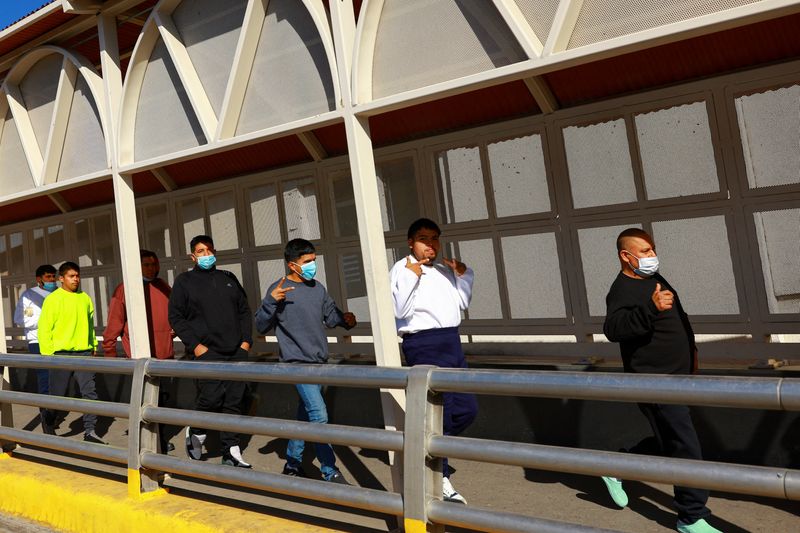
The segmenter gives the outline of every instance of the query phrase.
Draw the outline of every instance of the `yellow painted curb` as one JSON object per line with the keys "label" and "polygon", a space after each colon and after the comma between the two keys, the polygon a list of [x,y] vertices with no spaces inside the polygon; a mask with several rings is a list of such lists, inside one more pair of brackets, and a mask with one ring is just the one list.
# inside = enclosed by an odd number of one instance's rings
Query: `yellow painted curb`
{"label": "yellow painted curb", "polygon": [[[129,497],[126,482],[70,471],[68,464],[63,467],[50,466],[3,454],[3,465],[0,469],[0,511],[44,523],[60,531],[79,533],[139,533],[147,531],[167,531],[171,533],[238,533],[251,531],[283,533],[298,532],[328,532],[333,530],[248,510],[170,494],[163,490],[156,491],[159,497],[155,498],[149,495]],[[135,470],[129,470],[128,475],[139,475]]]}
{"label": "yellow painted curb", "polygon": [[426,533],[427,530],[425,522],[420,520],[406,518],[404,521],[404,527],[405,533]]}

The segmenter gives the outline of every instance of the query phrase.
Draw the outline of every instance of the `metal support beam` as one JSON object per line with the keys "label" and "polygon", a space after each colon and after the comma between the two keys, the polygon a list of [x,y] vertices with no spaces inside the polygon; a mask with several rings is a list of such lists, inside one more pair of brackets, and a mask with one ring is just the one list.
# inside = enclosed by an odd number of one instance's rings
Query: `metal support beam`
{"label": "metal support beam", "polygon": [[71,211],[72,209],[71,205],[65,200],[61,194],[57,192],[54,192],[47,195],[54,204],[60,209],[62,213],[66,213]]}
{"label": "metal support beam", "polygon": [[540,76],[535,76],[523,80],[529,91],[536,101],[537,104],[544,114],[548,114],[558,110],[560,106],[557,99],[544,78]]}
{"label": "metal support beam", "polygon": [[299,133],[298,132],[297,136],[312,157],[317,162],[322,161],[328,157],[327,151],[313,132],[308,131]]}
{"label": "metal support beam", "polygon": [[171,192],[179,188],[173,179],[165,169],[161,168],[155,168],[150,170],[153,175],[161,184],[167,192]]}

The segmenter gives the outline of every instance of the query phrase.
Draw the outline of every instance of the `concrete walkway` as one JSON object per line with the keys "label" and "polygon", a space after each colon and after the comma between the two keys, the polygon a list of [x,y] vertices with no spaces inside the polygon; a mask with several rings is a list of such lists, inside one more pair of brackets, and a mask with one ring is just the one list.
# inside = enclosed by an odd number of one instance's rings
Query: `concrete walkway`
{"label": "concrete walkway", "polygon": [[[676,517],[671,508],[671,487],[635,482],[625,483],[632,503],[622,511],[614,506],[599,479],[463,461],[453,461],[453,483],[473,506],[526,514],[537,517],[633,533],[674,531]],[[238,489],[176,477],[165,482],[171,493],[167,498],[179,498],[181,503],[173,508],[209,515],[201,521],[206,525],[224,527],[235,523],[237,528],[218,531],[390,531],[397,526],[392,517],[263,492]],[[714,513],[711,523],[726,533],[753,532],[775,533],[800,531],[800,503],[713,492],[709,505]],[[14,463],[23,463],[58,473],[59,484],[67,484],[73,478],[78,487],[89,483],[87,476],[104,485],[98,490],[113,501],[125,501],[125,468],[25,447],[14,453]],[[391,476],[386,453],[336,446],[339,465],[348,480],[363,487],[391,490]],[[284,461],[285,440],[256,436],[247,441],[244,457],[259,470],[279,473]],[[98,425],[111,445],[126,446],[127,421],[107,421]],[[15,425],[38,431],[36,409],[15,406]],[[69,438],[80,438],[82,425],[76,416],[70,415],[56,432]],[[171,438],[176,448],[170,455],[186,459],[181,432]],[[214,439],[210,436],[206,461],[220,463]],[[306,472],[319,477],[319,472],[307,454]],[[0,490],[5,495],[9,488],[0,476]],[[88,533],[96,530],[84,529],[76,530]]]}

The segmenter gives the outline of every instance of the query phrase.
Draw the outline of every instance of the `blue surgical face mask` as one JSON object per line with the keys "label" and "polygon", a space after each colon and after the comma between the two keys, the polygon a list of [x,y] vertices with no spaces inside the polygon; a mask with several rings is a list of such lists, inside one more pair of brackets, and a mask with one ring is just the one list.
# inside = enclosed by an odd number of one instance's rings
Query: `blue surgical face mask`
{"label": "blue surgical face mask", "polygon": [[216,257],[213,255],[202,256],[196,257],[197,263],[200,268],[204,270],[209,270],[215,265],[216,261]]}
{"label": "blue surgical face mask", "polygon": [[[637,258],[639,264],[638,268],[633,268],[633,271],[638,275],[644,277],[651,277],[658,272],[659,266],[659,261],[657,255],[652,257],[647,257]],[[632,254],[628,252],[632,257],[637,257]]]}
{"label": "blue surgical face mask", "polygon": [[301,271],[301,277],[308,281],[313,280],[317,272],[317,268],[316,261],[312,261],[301,265],[294,263],[295,265],[300,267]]}
{"label": "blue surgical face mask", "polygon": [[155,279],[153,278],[149,278],[142,276],[143,282],[148,283],[153,281]]}
{"label": "blue surgical face mask", "polygon": [[47,291],[52,292],[57,289],[57,283],[53,281],[54,282],[43,282],[43,288]]}

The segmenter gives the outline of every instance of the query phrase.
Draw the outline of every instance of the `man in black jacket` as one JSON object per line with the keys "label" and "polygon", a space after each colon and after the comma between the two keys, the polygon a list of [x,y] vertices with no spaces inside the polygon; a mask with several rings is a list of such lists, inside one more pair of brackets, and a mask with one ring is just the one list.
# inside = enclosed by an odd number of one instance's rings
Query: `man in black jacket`
{"label": "man in black jacket", "polygon": [[[604,333],[611,342],[619,342],[625,372],[660,374],[691,374],[697,369],[697,352],[693,331],[676,292],[658,272],[658,261],[653,240],[649,234],[639,228],[629,228],[621,233],[617,240],[617,252],[622,270],[613,283],[607,297],[607,313],[604,325]],[[700,444],[687,406],[677,405],[639,403],[639,407],[655,434],[628,450],[635,453],[645,453],[685,459],[702,459]],[[677,530],[684,533],[720,533],[704,520],[712,514],[706,506],[708,490],[674,486],[674,505],[678,512]],[[614,502],[622,508],[629,502],[620,479],[604,477],[604,481]]]}
{"label": "man in black jacket", "polygon": [[[208,235],[198,235],[190,241],[191,257],[195,265],[193,269],[178,276],[173,287],[169,303],[169,322],[186,347],[187,353],[191,359],[204,362],[229,362],[246,361],[252,341],[252,319],[245,292],[235,275],[230,272],[216,269],[213,240]],[[197,384],[196,410],[201,411],[240,414],[246,383],[241,381],[227,381],[215,379],[198,379]],[[239,435],[231,432],[219,432],[223,448],[222,464],[250,469],[249,464],[243,460],[239,444]],[[196,428],[187,428],[186,440],[187,452],[192,459],[199,460],[202,455],[202,449],[206,436],[204,430]]]}

